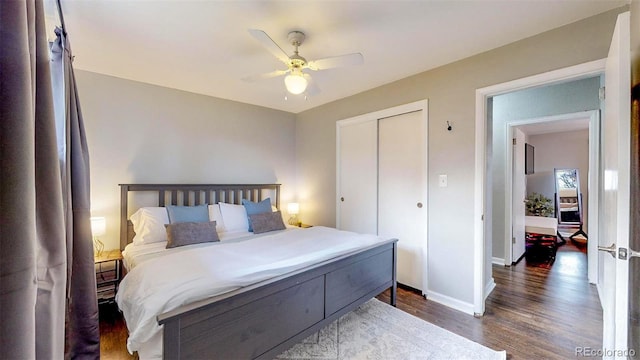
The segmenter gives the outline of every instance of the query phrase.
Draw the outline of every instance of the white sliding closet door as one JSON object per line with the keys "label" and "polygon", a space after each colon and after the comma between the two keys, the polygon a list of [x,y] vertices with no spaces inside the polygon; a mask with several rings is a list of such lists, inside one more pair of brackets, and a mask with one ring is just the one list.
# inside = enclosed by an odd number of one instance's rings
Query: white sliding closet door
{"label": "white sliding closet door", "polygon": [[338,191],[337,208],[339,213],[337,228],[360,233],[377,234],[377,123],[376,119],[372,121],[357,122],[338,127],[338,182],[337,187]]}
{"label": "white sliding closet door", "polygon": [[426,117],[421,110],[378,120],[379,131],[378,136],[378,232],[379,236],[399,239],[398,246],[397,276],[398,282],[426,292],[423,280],[424,276],[424,252],[427,246],[426,241],[427,237],[426,160],[427,151],[426,144]]}

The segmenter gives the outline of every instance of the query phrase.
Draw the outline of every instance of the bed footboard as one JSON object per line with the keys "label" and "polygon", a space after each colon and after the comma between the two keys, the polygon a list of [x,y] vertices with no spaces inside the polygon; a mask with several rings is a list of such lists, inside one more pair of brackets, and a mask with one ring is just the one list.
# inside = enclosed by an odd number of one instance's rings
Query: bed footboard
{"label": "bed footboard", "polygon": [[157,321],[164,326],[163,335],[164,359],[205,358],[270,359],[385,290],[391,287],[391,304],[395,306],[396,294],[396,278],[397,240],[393,239],[350,255],[342,256],[301,270],[294,273],[272,279],[226,294],[185,306],[159,316]]}

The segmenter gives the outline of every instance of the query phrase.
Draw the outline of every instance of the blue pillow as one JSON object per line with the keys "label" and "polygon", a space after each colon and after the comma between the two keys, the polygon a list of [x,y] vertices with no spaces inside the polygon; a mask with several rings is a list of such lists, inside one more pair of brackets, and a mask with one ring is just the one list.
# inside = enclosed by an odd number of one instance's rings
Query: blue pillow
{"label": "blue pillow", "polygon": [[209,222],[208,205],[204,203],[203,205],[191,206],[172,206],[174,205],[167,206],[168,217],[171,224],[175,223],[190,222]]}
{"label": "blue pillow", "polygon": [[[272,212],[272,210],[270,198],[267,198],[257,203],[250,201],[251,200],[242,199],[242,205],[244,205],[248,217],[252,215],[264,213]],[[249,223],[249,227],[248,231],[252,232],[253,229],[250,221]]]}

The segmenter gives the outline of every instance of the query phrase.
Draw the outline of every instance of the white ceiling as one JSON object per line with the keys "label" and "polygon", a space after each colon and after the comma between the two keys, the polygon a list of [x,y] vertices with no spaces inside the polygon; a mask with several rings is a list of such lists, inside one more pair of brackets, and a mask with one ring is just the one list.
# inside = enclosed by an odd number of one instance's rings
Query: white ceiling
{"label": "white ceiling", "polygon": [[[62,0],[64,16],[75,59],[74,68],[296,113],[516,41],[627,4],[626,0],[537,0],[399,1],[279,1],[75,0]],[[302,30],[308,37],[299,52],[309,60],[355,52],[364,54],[364,65],[311,73],[321,93],[306,100],[301,96],[289,96],[289,100],[284,101],[285,89],[281,77],[248,84],[240,79],[245,76],[284,68],[282,64],[248,34],[250,28],[263,30],[288,53],[293,51],[286,38],[289,31]]]}

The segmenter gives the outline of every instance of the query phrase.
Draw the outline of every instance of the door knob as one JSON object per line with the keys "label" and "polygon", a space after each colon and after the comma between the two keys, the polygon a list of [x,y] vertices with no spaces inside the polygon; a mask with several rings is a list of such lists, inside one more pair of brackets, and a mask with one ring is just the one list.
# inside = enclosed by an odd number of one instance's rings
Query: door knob
{"label": "door knob", "polygon": [[615,258],[617,254],[616,247],[615,243],[608,247],[600,246],[598,246],[598,251],[603,251],[608,253]]}
{"label": "door knob", "polygon": [[634,251],[633,249],[619,248],[618,251],[618,258],[622,260],[626,260],[635,257],[640,257],[640,252]]}
{"label": "door knob", "polygon": [[418,208],[422,208],[423,206],[424,205],[420,202],[418,202],[417,205]]}

